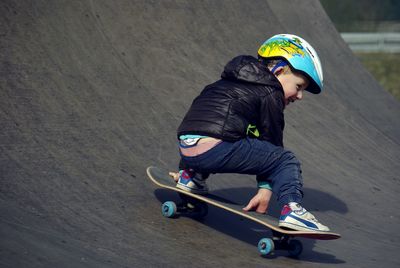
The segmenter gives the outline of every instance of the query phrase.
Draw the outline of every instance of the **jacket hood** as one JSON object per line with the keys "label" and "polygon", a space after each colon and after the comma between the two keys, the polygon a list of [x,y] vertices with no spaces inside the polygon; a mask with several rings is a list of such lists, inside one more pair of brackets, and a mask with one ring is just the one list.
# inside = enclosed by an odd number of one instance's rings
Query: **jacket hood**
{"label": "jacket hood", "polygon": [[270,72],[268,68],[254,57],[252,56],[242,55],[244,56],[238,56],[232,59],[225,67],[223,72],[221,76],[223,79],[244,81],[252,83],[281,87],[281,85],[277,78]]}

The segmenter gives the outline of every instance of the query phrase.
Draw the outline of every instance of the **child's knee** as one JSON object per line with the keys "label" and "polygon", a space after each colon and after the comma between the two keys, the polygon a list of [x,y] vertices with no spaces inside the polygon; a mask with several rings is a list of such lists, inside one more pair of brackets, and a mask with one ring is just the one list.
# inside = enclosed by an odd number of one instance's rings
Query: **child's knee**
{"label": "child's knee", "polygon": [[299,160],[297,158],[294,153],[288,150],[283,150],[281,157],[282,162],[283,162],[288,165],[295,165],[300,169],[301,164]]}

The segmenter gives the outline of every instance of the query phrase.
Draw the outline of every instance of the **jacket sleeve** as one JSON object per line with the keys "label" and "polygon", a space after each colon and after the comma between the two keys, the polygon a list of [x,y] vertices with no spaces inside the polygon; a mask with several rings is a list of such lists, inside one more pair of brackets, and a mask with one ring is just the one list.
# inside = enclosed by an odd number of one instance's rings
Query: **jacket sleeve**
{"label": "jacket sleeve", "polygon": [[283,97],[281,92],[275,92],[271,94],[260,99],[259,114],[259,120],[257,124],[257,127],[260,133],[259,139],[268,141],[277,146],[283,147],[283,131],[285,122],[284,121],[284,112],[283,114],[284,106]]}

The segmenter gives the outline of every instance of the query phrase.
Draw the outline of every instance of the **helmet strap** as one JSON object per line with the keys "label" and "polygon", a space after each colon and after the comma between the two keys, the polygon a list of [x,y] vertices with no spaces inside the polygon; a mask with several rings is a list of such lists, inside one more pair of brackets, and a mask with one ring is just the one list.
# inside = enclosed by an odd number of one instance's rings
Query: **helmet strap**
{"label": "helmet strap", "polygon": [[278,62],[271,70],[272,73],[274,74],[276,70],[280,67],[283,67],[288,65],[286,61],[282,60]]}

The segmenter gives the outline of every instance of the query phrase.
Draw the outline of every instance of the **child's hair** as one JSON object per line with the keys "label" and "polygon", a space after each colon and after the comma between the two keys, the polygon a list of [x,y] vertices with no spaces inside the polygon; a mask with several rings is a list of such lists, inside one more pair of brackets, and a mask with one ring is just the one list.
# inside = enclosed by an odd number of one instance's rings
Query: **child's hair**
{"label": "child's hair", "polygon": [[283,73],[292,73],[293,71],[287,61],[283,59],[275,59],[259,57],[259,61],[263,64],[267,66],[271,71],[273,74],[277,67],[283,67]]}

